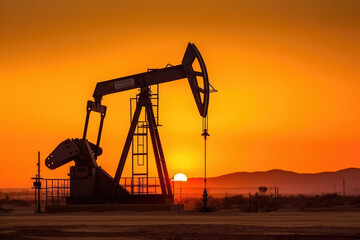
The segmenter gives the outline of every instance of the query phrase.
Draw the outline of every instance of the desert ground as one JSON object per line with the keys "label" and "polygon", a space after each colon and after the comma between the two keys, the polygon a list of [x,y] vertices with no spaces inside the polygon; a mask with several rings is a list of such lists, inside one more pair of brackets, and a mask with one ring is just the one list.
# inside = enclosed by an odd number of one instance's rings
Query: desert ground
{"label": "desert ground", "polygon": [[89,239],[93,240],[104,239],[211,239],[255,239],[259,240],[268,239],[360,239],[360,211],[326,212],[296,212],[248,213],[232,211],[226,211],[206,213],[190,212],[132,212],[126,211],[95,213],[88,212],[66,213],[47,213],[35,214],[30,206],[18,206],[8,213],[3,211],[0,215],[0,239],[38,239],[42,240],[59,239]]}

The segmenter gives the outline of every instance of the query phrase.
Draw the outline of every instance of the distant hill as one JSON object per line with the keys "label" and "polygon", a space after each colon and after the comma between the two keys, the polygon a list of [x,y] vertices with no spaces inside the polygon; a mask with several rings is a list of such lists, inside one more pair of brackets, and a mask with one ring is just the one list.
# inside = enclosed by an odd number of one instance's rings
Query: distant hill
{"label": "distant hill", "polygon": [[[360,168],[349,168],[333,172],[324,172],[311,174],[309,173],[298,173],[276,169],[263,172],[238,172],[220,176],[209,178],[207,182],[210,189],[245,188],[257,188],[260,186],[265,186],[269,187],[278,186],[280,190],[280,194],[297,194],[301,193],[306,194],[311,194],[334,193],[343,194],[343,179],[345,179],[345,194],[352,195],[356,194],[360,195]],[[203,178],[190,178],[186,184],[189,187],[203,187]]]}

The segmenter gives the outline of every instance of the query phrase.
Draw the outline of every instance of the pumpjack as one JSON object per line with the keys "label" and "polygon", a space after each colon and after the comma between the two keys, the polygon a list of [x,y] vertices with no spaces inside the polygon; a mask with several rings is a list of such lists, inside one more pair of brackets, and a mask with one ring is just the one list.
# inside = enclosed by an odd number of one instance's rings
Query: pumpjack
{"label": "pumpjack", "polygon": [[[49,156],[45,159],[45,165],[50,169],[55,169],[74,160],[75,165],[70,167],[70,195],[67,199],[67,204],[80,204],[129,203],[133,204],[140,203],[170,204],[173,203],[173,195],[168,172],[155,118],[151,98],[151,93],[150,86],[187,78],[199,112],[202,117],[206,117],[209,104],[209,95],[211,86],[209,82],[206,67],[202,57],[196,46],[190,42],[187,47],[181,64],[167,67],[133,75],[114,79],[97,83],[93,96],[94,101],[88,101],[86,109],[86,119],[82,138],[68,139],[59,144]],[[114,178],[97,164],[97,158],[104,152],[100,146],[101,135],[107,107],[101,103],[103,96],[138,88],[140,91],[139,95],[129,131],[125,143]],[[131,193],[123,186],[119,184],[121,179],[125,164],[142,108],[145,108],[145,114],[147,119],[161,190],[161,194],[146,194],[136,195]],[[91,112],[101,113],[96,145],[86,139],[89,121]],[[194,65],[197,60],[200,68],[196,70]]]}

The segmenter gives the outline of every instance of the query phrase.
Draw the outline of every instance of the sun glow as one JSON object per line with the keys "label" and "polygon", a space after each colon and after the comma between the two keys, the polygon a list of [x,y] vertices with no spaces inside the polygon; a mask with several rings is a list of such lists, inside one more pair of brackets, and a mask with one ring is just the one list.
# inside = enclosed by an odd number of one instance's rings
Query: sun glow
{"label": "sun glow", "polygon": [[187,178],[185,174],[181,173],[178,173],[174,175],[174,181],[178,181],[185,182],[187,181]]}

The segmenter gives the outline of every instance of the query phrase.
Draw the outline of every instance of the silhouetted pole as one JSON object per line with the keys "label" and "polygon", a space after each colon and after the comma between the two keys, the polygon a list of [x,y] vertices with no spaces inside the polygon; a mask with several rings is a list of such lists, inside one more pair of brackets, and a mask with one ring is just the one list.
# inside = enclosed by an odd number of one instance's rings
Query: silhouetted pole
{"label": "silhouetted pole", "polygon": [[279,187],[276,187],[277,191],[276,190],[277,198],[277,202],[276,200],[277,204],[277,212],[279,210],[280,206],[280,198],[279,191]]}
{"label": "silhouetted pole", "polygon": [[276,203],[277,199],[277,193],[276,188],[277,188],[275,185],[275,209],[274,209],[276,213],[277,211],[277,201]]}
{"label": "silhouetted pole", "polygon": [[203,206],[200,210],[202,212],[209,212],[210,210],[207,205],[208,200],[207,187],[206,182],[207,184],[206,167],[206,156],[207,158],[206,151],[206,141],[208,136],[210,136],[208,133],[208,119],[207,115],[204,119],[203,117],[203,131],[202,136],[204,136],[204,187],[202,199],[204,205]]}
{"label": "silhouetted pole", "polygon": [[41,198],[41,194],[40,190],[41,190],[40,171],[40,151],[38,151],[38,164],[37,162],[38,170],[38,176],[39,180],[38,178],[39,183],[38,194],[38,212],[41,212],[41,204],[40,202]]}
{"label": "silhouetted pole", "polygon": [[40,151],[38,151],[38,155],[37,168],[38,172],[34,179],[35,180],[33,184],[33,185],[35,189],[35,213],[42,213],[41,208],[41,202],[40,204],[41,198],[41,179],[42,179],[40,175]]}

